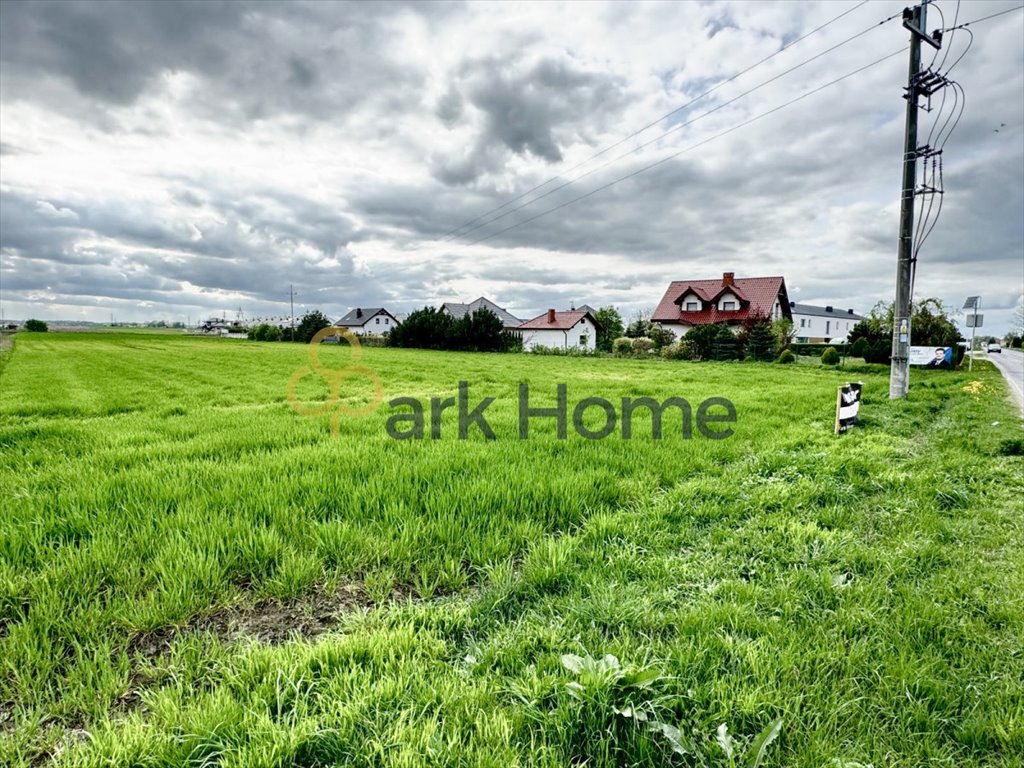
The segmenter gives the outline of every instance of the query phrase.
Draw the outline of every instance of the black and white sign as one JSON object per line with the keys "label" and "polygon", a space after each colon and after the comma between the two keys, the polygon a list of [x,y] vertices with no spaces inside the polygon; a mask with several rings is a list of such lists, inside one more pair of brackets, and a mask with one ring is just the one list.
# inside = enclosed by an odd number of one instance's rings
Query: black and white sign
{"label": "black and white sign", "polygon": [[838,388],[835,427],[835,434],[841,434],[856,425],[861,398],[862,384],[858,383],[849,383]]}

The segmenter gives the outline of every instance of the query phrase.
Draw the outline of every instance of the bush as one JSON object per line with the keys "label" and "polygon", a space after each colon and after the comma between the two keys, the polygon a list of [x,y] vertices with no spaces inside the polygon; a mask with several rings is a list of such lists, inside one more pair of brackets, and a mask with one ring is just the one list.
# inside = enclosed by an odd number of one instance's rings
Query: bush
{"label": "bush", "polygon": [[858,337],[849,348],[849,355],[856,357],[864,357],[869,347],[869,341],[864,337]]}
{"label": "bush", "polygon": [[590,350],[584,347],[571,347],[567,348],[557,347],[549,347],[542,345],[535,345],[530,348],[530,353],[535,355],[548,356],[583,357],[591,357],[599,355],[596,350]]}
{"label": "bush", "polygon": [[705,360],[713,358],[714,342],[720,328],[720,324],[702,325],[691,327],[681,340],[685,347],[688,358],[694,360]]}
{"label": "bush", "polygon": [[668,360],[684,360],[689,359],[689,351],[683,341],[678,341],[666,346],[661,349],[661,358]]}
{"label": "bush", "polygon": [[841,359],[837,350],[833,347],[829,347],[821,354],[821,362],[825,365],[835,366],[839,364]]}
{"label": "bush", "polygon": [[24,328],[26,331],[33,332],[48,332],[48,326],[46,322],[38,319],[30,319],[26,321]]}
{"label": "bush", "polygon": [[634,355],[640,357],[646,357],[652,349],[654,349],[656,345],[654,339],[647,337],[637,337],[632,340],[632,350]]}
{"label": "bush", "polygon": [[632,352],[633,339],[626,337],[620,337],[615,339],[612,345],[613,354],[620,357],[627,356]]}
{"label": "bush", "polygon": [[794,364],[796,358],[792,351],[788,349],[784,349],[780,354],[776,360],[776,363],[781,364]]}
{"label": "bush", "polygon": [[277,342],[282,340],[282,330],[279,326],[268,325],[265,335],[265,341]]}

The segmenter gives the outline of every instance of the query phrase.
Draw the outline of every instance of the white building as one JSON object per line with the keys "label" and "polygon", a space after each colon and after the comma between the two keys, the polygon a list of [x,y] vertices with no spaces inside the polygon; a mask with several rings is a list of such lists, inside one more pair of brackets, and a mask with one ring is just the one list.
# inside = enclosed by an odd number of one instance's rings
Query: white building
{"label": "white building", "polygon": [[394,316],[384,308],[356,308],[351,310],[333,325],[346,328],[355,335],[385,335],[401,323]]}
{"label": "white building", "polygon": [[567,311],[558,311],[550,309],[543,314],[518,326],[517,331],[523,340],[524,351],[529,351],[536,346],[563,349],[577,349],[591,351],[596,349],[597,322],[591,313],[585,310]]}
{"label": "white building", "polygon": [[853,309],[836,309],[832,306],[819,306],[790,302],[796,343],[845,343],[849,332],[863,317],[854,313]]}

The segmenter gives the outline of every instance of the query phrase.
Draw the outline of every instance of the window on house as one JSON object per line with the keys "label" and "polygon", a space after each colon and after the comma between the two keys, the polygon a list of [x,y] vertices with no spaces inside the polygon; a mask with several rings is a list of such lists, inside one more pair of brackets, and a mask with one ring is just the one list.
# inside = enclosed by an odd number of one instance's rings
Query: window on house
{"label": "window on house", "polygon": [[806,327],[806,320],[805,318],[801,318],[800,325],[802,327]]}
{"label": "window on house", "polygon": [[380,323],[380,318],[378,317],[376,318],[375,319],[375,324],[379,325]]}
{"label": "window on house", "polygon": [[722,303],[722,307],[723,311],[731,311],[736,310],[736,301],[726,301]]}
{"label": "window on house", "polygon": [[698,311],[700,308],[699,302],[693,301],[687,301],[686,304],[686,311]]}
{"label": "window on house", "polygon": [[827,336],[830,332],[830,323],[832,322],[827,320],[826,323],[826,334]]}
{"label": "window on house", "polygon": [[384,324],[387,325],[389,325],[389,318],[385,318],[384,320]]}

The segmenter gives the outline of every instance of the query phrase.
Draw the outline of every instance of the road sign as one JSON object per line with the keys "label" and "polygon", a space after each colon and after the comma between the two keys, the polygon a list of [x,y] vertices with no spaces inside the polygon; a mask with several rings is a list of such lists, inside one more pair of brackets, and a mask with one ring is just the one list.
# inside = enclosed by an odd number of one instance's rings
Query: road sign
{"label": "road sign", "polygon": [[979,328],[983,327],[984,314],[970,314],[966,316],[966,327],[971,328]]}

